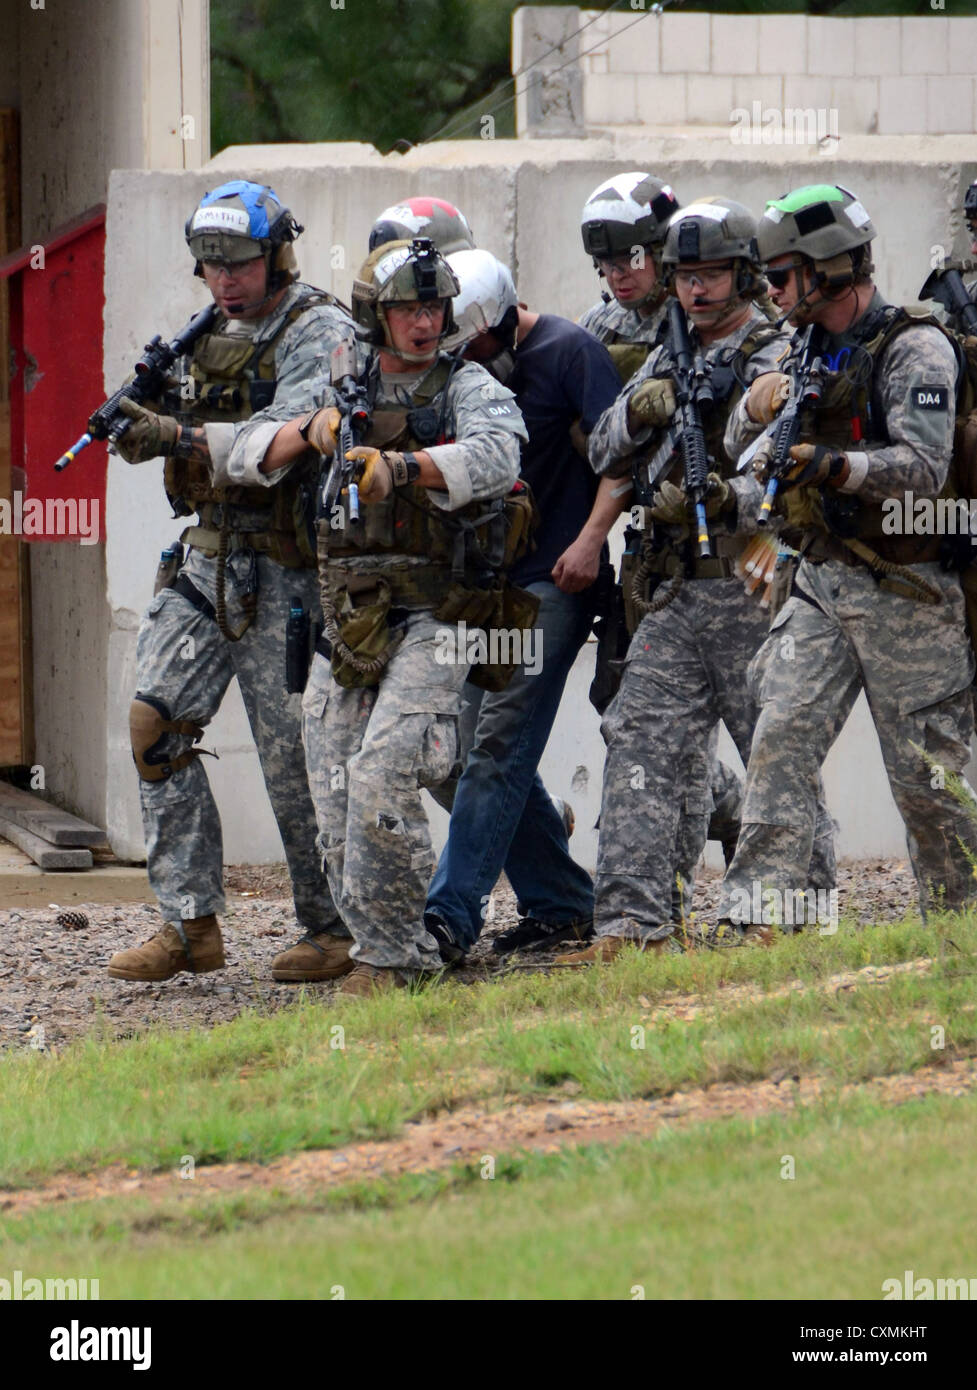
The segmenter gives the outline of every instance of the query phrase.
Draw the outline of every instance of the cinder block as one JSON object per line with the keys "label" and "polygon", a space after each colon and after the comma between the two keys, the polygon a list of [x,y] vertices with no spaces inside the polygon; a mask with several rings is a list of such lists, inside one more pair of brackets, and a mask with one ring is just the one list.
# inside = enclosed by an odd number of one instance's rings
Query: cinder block
{"label": "cinder block", "polygon": [[829,79],[818,76],[801,77],[789,76],[784,79],[782,118],[785,144],[804,145],[817,149],[823,137],[840,135],[840,119],[835,100],[835,84]]}
{"label": "cinder block", "polygon": [[730,75],[696,75],[687,77],[687,119],[690,124],[727,126],[734,106],[733,97],[734,78]]}
{"label": "cinder block", "polygon": [[[660,71],[660,34],[663,21],[649,10],[636,14],[628,10],[607,18],[626,21],[616,26],[608,45],[611,71],[639,73],[656,73]],[[580,36],[581,47],[587,49],[590,29]]]}
{"label": "cinder block", "polygon": [[807,73],[812,76],[837,77],[851,76],[854,72],[855,58],[852,41],[852,21],[848,19],[837,19],[809,16],[807,22]]}
{"label": "cinder block", "polygon": [[752,73],[756,67],[759,42],[759,21],[756,15],[727,15],[713,14],[711,28],[711,71],[714,75],[723,74],[740,75]]}
{"label": "cinder block", "polygon": [[661,70],[662,74],[675,73],[704,73],[710,71],[710,15],[695,13],[681,14],[667,11],[659,21],[661,28]]}
{"label": "cinder block", "polygon": [[863,77],[857,79],[838,82],[832,85],[832,101],[838,112],[838,123],[840,136],[877,133],[879,116],[879,78]]}
{"label": "cinder block", "polygon": [[901,73],[906,76],[914,74],[941,75],[949,70],[949,52],[948,48],[949,30],[945,16],[934,11],[930,16],[918,17],[905,17],[901,19]]}
{"label": "cinder block", "polygon": [[762,108],[773,107],[781,108],[783,102],[784,80],[781,76],[767,75],[734,76],[733,91],[733,106],[752,112],[753,102],[760,102]]}
{"label": "cinder block", "polygon": [[947,20],[948,32],[949,70],[950,74],[972,75],[977,73],[977,18],[951,18]]}
{"label": "cinder block", "polygon": [[805,74],[807,70],[807,18],[802,15],[762,15],[759,19],[759,41],[757,55],[757,72],[763,74]]}
{"label": "cinder block", "polygon": [[687,80],[684,76],[668,75],[637,77],[636,96],[638,119],[641,123],[651,125],[672,125],[685,123],[688,119],[687,94]]}
{"label": "cinder block", "polygon": [[609,55],[605,48],[584,56],[580,60],[581,69],[585,81],[593,74],[605,74],[609,72]]}
{"label": "cinder block", "polygon": [[966,76],[926,77],[926,128],[929,135],[974,132],[974,78]]}
{"label": "cinder block", "polygon": [[879,82],[879,115],[878,134],[926,133],[926,80],[922,77],[882,77]]}
{"label": "cinder block", "polygon": [[861,18],[844,21],[851,32],[850,41],[854,56],[854,71],[856,76],[899,76],[901,71],[901,34],[899,17]]}
{"label": "cinder block", "polygon": [[619,125],[636,123],[638,119],[635,94],[636,79],[633,75],[609,73],[591,76],[584,84],[584,121],[586,125]]}

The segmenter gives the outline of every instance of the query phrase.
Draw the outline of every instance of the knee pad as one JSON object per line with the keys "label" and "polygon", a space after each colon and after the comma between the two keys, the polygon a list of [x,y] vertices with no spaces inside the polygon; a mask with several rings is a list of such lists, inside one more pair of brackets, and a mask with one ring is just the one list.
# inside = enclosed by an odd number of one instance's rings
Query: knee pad
{"label": "knee pad", "polygon": [[191,736],[195,742],[203,736],[203,727],[191,722],[172,718],[168,706],[161,700],[137,692],[130,708],[130,740],[134,761],[141,779],[151,782],[164,781],[207,750],[190,748],[171,759],[162,748],[168,734],[179,734]]}

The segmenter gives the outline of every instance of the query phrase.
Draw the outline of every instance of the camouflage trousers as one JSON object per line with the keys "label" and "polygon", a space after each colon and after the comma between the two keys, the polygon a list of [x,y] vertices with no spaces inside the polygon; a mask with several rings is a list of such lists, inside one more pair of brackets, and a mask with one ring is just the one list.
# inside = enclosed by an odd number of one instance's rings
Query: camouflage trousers
{"label": "camouflage trousers", "polygon": [[973,728],[970,688],[974,660],[965,630],[962,592],[957,577],[930,563],[911,567],[942,591],[944,601],[932,606],[881,589],[867,569],[829,561],[819,564],[804,561],[797,574],[794,593],[775,620],[753,668],[760,710],[748,771],[741,837],[724,883],[722,914],[732,921],[743,915],[736,908],[753,897],[754,885],[793,893],[803,882],[814,827],[818,771],[863,688],[874,721],[893,797],[906,825],[910,854],[923,909],[941,895],[947,906],[956,907],[976,895],[973,874],[962,846],[977,852],[977,823],[944,785],[950,773],[959,774],[968,762]]}
{"label": "camouflage trousers", "polygon": [[[768,617],[735,579],[686,580],[675,599],[663,612],[645,615],[630,645],[620,690],[605,715],[602,730],[607,746],[603,786],[595,893],[595,926],[598,934],[652,940],[673,934],[672,904],[677,845],[689,786],[708,785],[709,751],[718,719],[723,719],[745,764],[748,760],[756,711],[748,686],[747,670],[767,631]],[[826,873],[834,874],[832,823],[823,808],[819,825],[820,852]],[[704,842],[711,806],[699,811],[700,848]]]}
{"label": "camouflage trousers", "polygon": [[[315,818],[307,781],[301,737],[301,696],[284,694],[285,629],[291,595],[298,595],[314,617],[319,610],[317,574],[312,570],[287,570],[262,556],[257,556],[258,593],[256,618],[238,643],[227,642],[214,620],[174,589],[165,589],[153,598],[142,620],[137,641],[137,690],[165,704],[171,716],[206,726],[216,715],[230,682],[236,675],[260,759],[261,769],[285,851],[298,923],[314,933],[339,925],[315,847]],[[205,770],[205,759],[197,758],[162,782],[139,781],[150,884],[166,920],[173,921],[220,912],[224,906],[222,832],[217,807]],[[237,631],[243,619],[241,595],[252,551],[236,551],[228,557],[226,584],[227,623]],[[192,549],[181,572],[212,606],[215,599],[216,562]],[[189,736],[167,735],[164,750],[174,757],[193,745]]]}
{"label": "camouflage trousers", "polygon": [[356,939],[350,955],[377,967],[397,967],[410,972],[439,970],[442,965],[437,942],[424,928],[423,914],[435,859],[421,788],[439,784],[458,771],[458,719],[467,664],[437,659],[445,650],[436,638],[454,628],[437,622],[427,610],[408,614],[405,636],[384,669],[378,687],[346,689],[332,679],[329,662],[317,653],[303,700],[303,730],[309,779],[319,828],[319,844],[333,896],[348,932]]}
{"label": "camouflage trousers", "polygon": [[740,775],[724,764],[718,756],[719,726],[712,729],[707,747],[689,771],[676,834],[672,900],[672,921],[681,921],[690,909],[694,891],[696,867],[708,839],[720,840],[727,863],[731,860],[739,829],[744,782]]}

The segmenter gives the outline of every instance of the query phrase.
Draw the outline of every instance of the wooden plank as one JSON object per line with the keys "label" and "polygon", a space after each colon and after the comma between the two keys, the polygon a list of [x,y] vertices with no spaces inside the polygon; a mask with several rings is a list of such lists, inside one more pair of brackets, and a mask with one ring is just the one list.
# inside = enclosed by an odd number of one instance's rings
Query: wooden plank
{"label": "wooden plank", "polygon": [[37,797],[0,781],[0,816],[44,839],[53,846],[91,846],[104,844],[107,838],[104,831]]}
{"label": "wooden plank", "polygon": [[90,869],[93,864],[92,854],[86,849],[55,847],[31,832],[0,816],[0,835],[22,850],[43,870],[73,870]]}
{"label": "wooden plank", "polygon": [[47,908],[56,903],[61,908],[90,904],[155,903],[155,898],[149,887],[145,868],[115,865],[79,871],[64,870],[46,874],[21,852],[0,838],[0,947],[3,942],[3,911],[15,908],[33,907]]}

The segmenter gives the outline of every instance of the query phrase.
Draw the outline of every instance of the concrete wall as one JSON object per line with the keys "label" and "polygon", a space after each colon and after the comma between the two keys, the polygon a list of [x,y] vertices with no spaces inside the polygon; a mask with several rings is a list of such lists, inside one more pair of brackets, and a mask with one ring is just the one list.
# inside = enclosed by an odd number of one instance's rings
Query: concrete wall
{"label": "concrete wall", "polygon": [[[519,134],[551,133],[546,119],[565,120],[568,93],[582,88],[582,122],[587,131],[626,125],[664,126],[695,125],[728,126],[735,110],[811,109],[833,112],[841,137],[862,133],[897,134],[974,132],[977,125],[977,17],[953,17],[934,11],[918,17],[838,18],[778,14],[749,16],[683,12],[673,8],[657,16],[643,0],[610,14],[571,7],[527,7],[514,14],[514,72],[541,57],[540,67],[516,84],[527,95],[516,101]],[[586,25],[577,40],[545,58],[545,49]],[[575,46],[579,49],[579,61],[564,67]]]}
{"label": "concrete wall", "polygon": [[[0,0],[0,100],[20,109],[22,230],[25,243],[36,243],[61,224],[107,198],[109,171],[114,167],[195,168],[209,157],[209,49],[207,0],[49,0],[39,9],[25,0]],[[59,802],[99,822],[117,770],[105,750],[110,734],[105,701],[112,643],[103,548],[55,544],[30,546],[33,613],[36,758],[45,768],[48,789]],[[77,437],[79,421],[64,421],[64,438]]]}
{"label": "concrete wall", "polygon": [[[847,142],[844,162],[799,150],[787,162],[773,149],[734,150],[726,139],[658,137],[639,140],[448,142],[381,159],[374,150],[350,145],[229,149],[200,173],[116,172],[110,182],[106,278],[106,381],[120,378],[149,331],[175,329],[204,302],[202,287],[193,278],[181,230],[185,217],[205,188],[238,174],[271,183],[308,229],[297,246],[304,277],[347,298],[375,213],[397,199],[422,192],[449,198],[465,209],[479,242],[516,269],[521,296],[534,307],[576,318],[597,297],[597,280],[579,242],[579,212],[590,190],[616,171],[646,166],[668,177],[684,201],[707,191],[729,192],[759,211],[765,199],[801,182],[839,181],[857,189],[878,226],[879,281],[893,300],[911,300],[928,272],[932,246],[963,251],[959,209],[964,188],[977,174],[972,140],[864,139]],[[180,532],[162,496],[158,466],[131,468],[116,462],[110,471],[107,501],[106,596],[111,615],[107,687],[108,788],[104,813],[117,853],[135,856],[142,850],[135,784],[126,737],[126,713],[134,682],[134,638],[138,616],[149,596],[159,548]],[[877,741],[861,704],[829,760],[827,778],[831,807],[842,826],[841,852],[852,858],[904,854],[904,836],[882,770]],[[278,837],[261,784],[243,710],[235,687],[205,741],[221,753],[219,764],[207,763],[224,818],[226,859],[265,861],[278,857]],[[549,789],[573,801],[579,821],[574,853],[592,868],[603,763],[597,718],[585,698],[594,659],[591,645],[576,664],[543,767]],[[445,818],[433,817],[441,837]]]}

